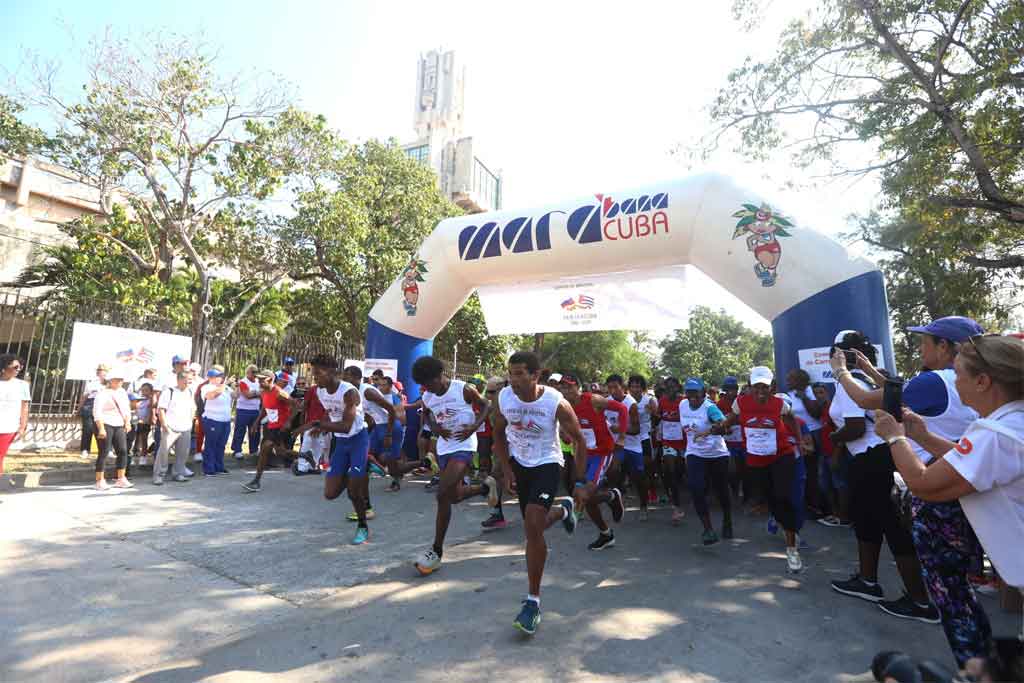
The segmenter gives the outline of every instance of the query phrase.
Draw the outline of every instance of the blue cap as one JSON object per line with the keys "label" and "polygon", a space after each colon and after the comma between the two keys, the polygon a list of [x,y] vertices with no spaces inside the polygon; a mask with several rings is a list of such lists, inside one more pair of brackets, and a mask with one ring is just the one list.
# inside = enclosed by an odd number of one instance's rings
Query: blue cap
{"label": "blue cap", "polygon": [[723,379],[722,386],[724,388],[731,388],[736,387],[738,388],[739,384],[738,379],[734,376],[728,376]]}
{"label": "blue cap", "polygon": [[183,357],[179,355],[174,355],[172,359],[172,364],[187,363],[188,359]]}
{"label": "blue cap", "polygon": [[206,376],[210,378],[215,377],[223,376],[224,373],[220,370],[215,368],[216,367],[212,367],[207,371]]}
{"label": "blue cap", "polygon": [[975,320],[960,316],[948,316],[934,320],[929,325],[906,328],[910,332],[928,334],[955,342],[964,342],[976,335],[984,334],[984,330]]}
{"label": "blue cap", "polygon": [[275,381],[281,381],[290,382],[290,375],[285,372],[277,372],[275,375]]}
{"label": "blue cap", "polygon": [[127,395],[129,396],[129,400],[138,401],[143,399],[142,395],[134,392],[131,392]]}
{"label": "blue cap", "polygon": [[684,385],[684,391],[700,391],[704,389],[704,384],[702,380],[698,378],[688,378]]}
{"label": "blue cap", "polygon": [[289,356],[285,356],[283,360],[283,364],[287,365],[288,364],[295,364],[295,361],[296,362],[294,358]]}

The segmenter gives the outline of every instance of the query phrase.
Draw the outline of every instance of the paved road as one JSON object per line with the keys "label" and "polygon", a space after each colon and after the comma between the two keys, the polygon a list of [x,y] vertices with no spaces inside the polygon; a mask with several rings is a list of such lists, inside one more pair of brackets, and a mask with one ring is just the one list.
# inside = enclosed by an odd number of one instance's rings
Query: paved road
{"label": "paved road", "polygon": [[[798,580],[785,575],[782,542],[764,533],[761,519],[737,519],[737,540],[708,549],[697,544],[698,526],[691,515],[679,529],[668,524],[669,510],[656,510],[645,524],[628,511],[615,548],[597,554],[585,550],[595,531],[586,524],[570,539],[557,527],[548,533],[551,551],[544,589],[541,631],[527,641],[510,627],[526,585],[518,508],[509,506],[510,529],[481,535],[478,524],[487,512],[481,501],[463,505],[454,515],[443,570],[425,580],[414,575],[410,559],[431,540],[434,502],[419,483],[409,483],[399,495],[383,493],[384,479],[371,480],[378,516],[370,545],[351,548],[347,501],[323,501],[320,477],[268,472],[262,494],[242,494],[243,473],[156,488],[139,479],[137,489],[108,494],[73,486],[6,494],[1,497],[0,576],[7,591],[0,615],[0,681],[418,681],[473,682],[514,673],[518,681],[863,681],[874,652],[895,647],[946,658],[948,654],[940,628],[891,618],[872,605],[831,593],[828,580],[848,575],[855,557],[851,533],[812,525],[805,534],[816,549],[804,554],[808,569]],[[886,557],[881,581],[892,594],[899,589],[894,569]],[[987,597],[990,616],[1009,633],[1013,622]]]}

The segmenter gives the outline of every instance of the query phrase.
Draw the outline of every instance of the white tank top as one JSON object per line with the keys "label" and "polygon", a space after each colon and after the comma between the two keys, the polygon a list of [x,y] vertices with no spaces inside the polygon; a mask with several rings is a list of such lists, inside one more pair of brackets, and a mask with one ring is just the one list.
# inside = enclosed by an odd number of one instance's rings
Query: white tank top
{"label": "white tank top", "polygon": [[[792,390],[787,393],[791,398],[790,402],[793,414],[805,422],[809,431],[817,431],[822,428],[822,424],[819,419],[814,418],[807,409],[803,401],[798,398],[796,390]],[[804,395],[811,401],[815,400],[812,389],[809,386],[804,388]]]}
{"label": "white tank top", "polygon": [[[935,434],[955,443],[963,436],[970,424],[979,419],[978,413],[963,404],[955,387],[955,370],[951,368],[931,372],[942,378],[946,388],[947,398],[947,408],[941,415],[933,417],[923,417],[929,431]],[[911,439],[910,443],[919,459],[926,464],[932,460],[933,456]]]}
{"label": "white tank top", "polygon": [[[344,398],[348,391],[356,389],[353,385],[343,381],[339,381],[339,385],[335,392],[331,393],[324,387],[317,387],[317,397],[328,416],[330,422],[340,422],[343,418],[345,403]],[[348,438],[359,434],[365,427],[365,422],[363,410],[363,401],[361,400],[356,410],[356,414],[348,433],[334,432],[338,437]]]}
{"label": "white tank top", "polygon": [[382,394],[373,386],[364,384],[362,387],[363,404],[365,405],[365,412],[373,421],[375,425],[387,425],[387,411],[371,400],[371,397],[377,396],[383,398]]}
{"label": "white tank top", "polygon": [[[427,392],[423,393],[423,403],[433,414],[435,419],[440,426],[451,431],[453,435],[466,426],[470,426],[477,420],[471,404],[466,402],[464,395],[466,383],[460,380],[452,379],[446,392],[440,396]],[[476,452],[477,446],[477,437],[474,432],[469,438],[463,441],[444,439],[439,436],[437,444],[437,455],[444,455],[457,452],[468,451]]]}
{"label": "white tank top", "polygon": [[729,451],[725,443],[724,437],[720,435],[708,435],[698,439],[693,435],[709,431],[712,423],[708,415],[708,409],[714,405],[707,399],[696,409],[692,409],[689,400],[684,399],[679,405],[679,419],[686,436],[686,450],[684,454],[707,458],[724,457],[729,455]]}
{"label": "white tank top", "polygon": [[504,387],[499,394],[499,409],[507,421],[506,434],[508,443],[509,455],[524,467],[535,467],[553,462],[563,467],[564,459],[560,445],[556,411],[563,396],[556,390],[547,386],[540,385],[544,391],[536,401],[526,402],[520,400],[511,387]]}
{"label": "white tank top", "polygon": [[[609,429],[616,444],[619,444],[619,418],[619,414],[617,411],[608,409],[604,413]],[[631,405],[636,401],[627,393],[625,397],[621,402],[627,407],[627,416]],[[627,422],[622,431],[628,431],[629,427],[629,422],[627,418]],[[627,441],[630,437],[626,435]],[[631,448],[630,450],[636,450]]]}
{"label": "white tank top", "polygon": [[[636,401],[639,415],[640,429],[638,437],[640,442],[650,438],[652,426],[651,419],[652,418],[649,406],[655,397],[645,393],[638,402]],[[631,394],[629,398],[633,398]]]}

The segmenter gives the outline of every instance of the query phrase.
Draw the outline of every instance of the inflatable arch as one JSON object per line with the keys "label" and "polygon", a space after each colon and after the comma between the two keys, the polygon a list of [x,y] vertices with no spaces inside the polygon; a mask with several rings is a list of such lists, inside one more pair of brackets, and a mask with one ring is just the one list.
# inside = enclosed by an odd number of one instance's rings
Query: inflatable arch
{"label": "inflatable arch", "polygon": [[708,174],[619,193],[604,193],[535,210],[491,212],[449,219],[440,222],[402,273],[371,310],[366,344],[366,357],[398,359],[399,377],[412,401],[419,395],[409,373],[414,359],[432,352],[433,339],[477,287],[556,279],[560,277],[636,270],[639,278],[647,268],[691,263],[772,323],[777,374],[781,377],[798,364],[798,351],[829,346],[840,329],[861,329],[882,347],[886,367],[894,367],[883,276],[871,261],[850,255],[843,246],[782,213],[772,203],[718,175]]}

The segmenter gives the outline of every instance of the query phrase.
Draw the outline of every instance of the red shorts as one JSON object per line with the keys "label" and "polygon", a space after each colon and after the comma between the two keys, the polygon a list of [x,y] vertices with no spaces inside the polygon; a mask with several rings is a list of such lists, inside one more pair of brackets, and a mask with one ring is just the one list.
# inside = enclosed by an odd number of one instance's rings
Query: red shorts
{"label": "red shorts", "polygon": [[14,440],[16,433],[8,433],[6,434],[0,434],[0,473],[3,473],[3,460],[8,451],[10,446]]}

